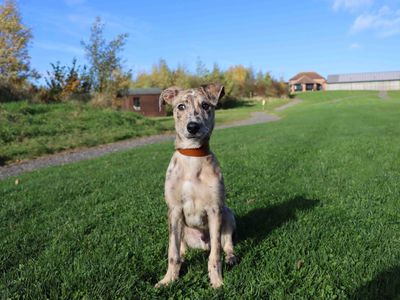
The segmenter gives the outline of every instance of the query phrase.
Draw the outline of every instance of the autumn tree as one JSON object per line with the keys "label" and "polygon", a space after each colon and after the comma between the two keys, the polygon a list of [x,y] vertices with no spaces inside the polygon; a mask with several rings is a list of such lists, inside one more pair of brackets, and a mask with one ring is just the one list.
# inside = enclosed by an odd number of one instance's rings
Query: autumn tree
{"label": "autumn tree", "polygon": [[152,67],[151,78],[152,86],[154,86],[159,87],[164,89],[172,85],[173,85],[173,74],[171,70],[164,59],[160,59],[159,62]]}
{"label": "autumn tree", "polygon": [[190,73],[185,66],[180,64],[180,66],[179,64],[174,72],[173,70],[173,85],[178,86],[184,88],[190,88],[191,86],[191,77],[192,77]]}
{"label": "autumn tree", "polygon": [[[127,33],[121,34],[109,42],[104,38],[104,30],[105,26],[100,17],[97,17],[94,22],[91,28],[89,41],[80,41],[83,47],[90,65],[90,72],[94,91],[101,93],[108,92],[114,92],[118,85],[115,81],[118,78],[123,78],[123,80],[130,76],[130,72],[123,72],[122,59],[119,54],[122,51],[127,39],[128,35]],[[117,76],[114,74],[120,74]]]}
{"label": "autumn tree", "polygon": [[134,82],[134,87],[141,88],[145,88],[152,87],[153,85],[151,77],[146,71],[139,71]]}
{"label": "autumn tree", "polygon": [[61,62],[51,63],[51,70],[47,72],[47,76],[44,78],[47,85],[47,92],[41,91],[38,99],[44,102],[59,101],[68,100],[71,95],[78,96],[78,95],[87,94],[90,92],[91,84],[90,77],[86,66],[81,67],[77,65],[77,61],[75,57],[72,61],[71,66],[64,66],[59,63]]}
{"label": "autumn tree", "polygon": [[264,75],[262,71],[258,71],[256,75],[255,82],[254,92],[256,96],[265,96],[266,89],[266,85],[264,79]]}
{"label": "autumn tree", "polygon": [[224,81],[224,73],[221,69],[217,63],[214,63],[213,68],[209,74],[208,79],[209,82],[214,83],[223,83]]}
{"label": "autumn tree", "polygon": [[28,53],[28,47],[32,38],[31,30],[22,23],[22,19],[15,1],[7,0],[0,7],[0,83],[2,87],[7,89],[20,88],[25,83],[28,78],[32,77],[37,78],[39,74],[30,68],[30,57]]}
{"label": "autumn tree", "polygon": [[270,73],[268,71],[265,75],[264,79],[265,91],[265,95],[268,96],[274,96],[275,90],[274,92],[273,81],[274,81]]}
{"label": "autumn tree", "polygon": [[196,63],[196,73],[195,73],[197,81],[197,85],[204,84],[208,83],[209,71],[204,63],[201,59],[202,58],[198,57]]}
{"label": "autumn tree", "polygon": [[229,68],[225,73],[225,84],[228,95],[229,94],[236,97],[247,96],[246,93],[246,86],[248,82],[250,77],[250,73],[248,68],[247,68],[242,65],[237,65]]}

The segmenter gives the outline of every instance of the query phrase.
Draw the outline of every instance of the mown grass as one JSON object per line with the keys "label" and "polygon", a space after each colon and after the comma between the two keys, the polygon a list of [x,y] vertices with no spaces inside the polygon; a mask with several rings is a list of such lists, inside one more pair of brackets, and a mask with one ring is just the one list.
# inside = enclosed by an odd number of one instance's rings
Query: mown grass
{"label": "mown grass", "polygon": [[[34,104],[26,102],[0,103],[0,166],[11,162],[80,147],[89,147],[130,138],[157,134],[172,130],[174,130],[173,117],[147,118],[135,113],[110,109],[95,108],[89,105],[76,102],[56,104]],[[262,110],[261,103],[254,101],[243,101],[241,106],[231,109],[217,111],[219,125],[251,117],[251,112]],[[287,99],[271,99],[264,108],[270,109],[288,101]]]}
{"label": "mown grass", "polygon": [[[255,112],[264,111],[270,114],[276,108],[287,103],[292,100],[289,98],[266,98],[266,102],[263,108],[262,104],[261,99],[256,100],[247,98],[237,102],[237,106],[232,108],[226,109],[216,109],[216,125],[228,124],[237,121],[251,118],[251,113]],[[159,122],[166,127],[173,129],[174,127],[174,121],[172,115],[167,117],[158,117],[150,118]]]}
{"label": "mown grass", "polygon": [[33,104],[26,102],[0,103],[0,165],[15,160],[35,157],[40,155],[58,152],[64,150],[83,146],[87,147],[116,141],[128,138],[156,134],[170,129],[154,121],[136,114],[124,111],[118,111],[110,109],[95,108],[87,104],[73,103],[51,104]]}
{"label": "mown grass", "polygon": [[348,93],[345,99],[342,92],[299,94],[304,102],[283,112],[283,119],[278,122],[215,131],[211,145],[221,164],[228,192],[227,203],[236,214],[238,229],[237,253],[241,258],[240,264],[231,269],[224,267],[224,287],[218,290],[210,289],[207,274],[207,253],[190,250],[179,281],[169,287],[157,290],[152,287],[165,274],[167,263],[167,210],[162,196],[165,171],[173,150],[173,143],[157,144],[74,164],[40,170],[20,176],[20,183],[16,186],[14,177],[0,182],[0,267],[2,275],[0,281],[0,298],[57,299],[90,298],[118,298],[151,299],[157,298],[308,299],[395,299],[400,294],[400,233],[399,210],[400,188],[400,122],[400,96],[382,102],[374,92]]}

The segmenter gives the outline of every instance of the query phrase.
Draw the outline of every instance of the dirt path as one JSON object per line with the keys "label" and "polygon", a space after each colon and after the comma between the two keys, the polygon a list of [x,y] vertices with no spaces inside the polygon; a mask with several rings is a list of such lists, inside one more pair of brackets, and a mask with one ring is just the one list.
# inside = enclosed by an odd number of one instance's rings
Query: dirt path
{"label": "dirt path", "polygon": [[288,108],[298,104],[302,102],[303,102],[303,100],[296,98],[294,100],[290,102],[275,109],[277,111],[282,111]]}
{"label": "dirt path", "polygon": [[[159,135],[130,139],[118,142],[97,146],[90,148],[74,149],[51,155],[44,156],[34,159],[24,161],[0,167],[0,180],[11,176],[15,176],[22,173],[50,166],[63,165],[88,159],[92,159],[106,154],[161,142],[173,140],[175,135],[173,134],[165,134]],[[278,116],[261,112],[252,112],[251,118],[216,127],[217,130],[226,128],[263,123],[280,120]],[[296,98],[295,100],[275,109],[276,111],[280,111],[297,104],[302,101]]]}
{"label": "dirt path", "polygon": [[240,126],[251,125],[269,122],[274,121],[276,121],[280,119],[278,116],[264,113],[262,112],[254,112],[252,113],[251,114],[251,118],[234,122],[229,124],[217,126],[216,129],[222,129]]}

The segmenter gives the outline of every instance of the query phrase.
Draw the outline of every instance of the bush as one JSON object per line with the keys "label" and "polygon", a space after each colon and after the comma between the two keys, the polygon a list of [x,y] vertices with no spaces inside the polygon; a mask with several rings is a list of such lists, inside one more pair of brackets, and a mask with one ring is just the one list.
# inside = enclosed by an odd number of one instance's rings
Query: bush
{"label": "bush", "polygon": [[35,94],[33,98],[33,101],[36,103],[48,103],[61,102],[61,98],[59,94],[52,91],[43,87],[41,87]]}
{"label": "bush", "polygon": [[29,97],[29,92],[27,88],[23,87],[17,87],[11,84],[4,83],[0,83],[0,103],[10,102],[14,101],[18,101],[26,99]]}
{"label": "bush", "polygon": [[236,107],[243,106],[243,101],[237,98],[230,95],[226,95],[218,102],[217,109],[225,109],[232,108]]}
{"label": "bush", "polygon": [[98,93],[94,93],[92,100],[91,99],[90,104],[94,107],[111,107],[113,103],[114,98],[115,98],[114,94],[108,93],[100,93],[96,92]]}

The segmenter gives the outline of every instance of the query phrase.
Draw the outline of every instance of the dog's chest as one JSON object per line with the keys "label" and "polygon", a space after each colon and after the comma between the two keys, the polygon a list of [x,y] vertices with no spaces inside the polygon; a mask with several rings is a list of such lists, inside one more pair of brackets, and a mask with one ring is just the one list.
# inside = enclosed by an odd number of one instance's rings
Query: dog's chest
{"label": "dog's chest", "polygon": [[183,182],[182,187],[182,193],[181,198],[183,211],[186,225],[190,227],[201,228],[207,228],[207,214],[205,208],[204,201],[202,201],[201,195],[196,195],[196,187],[194,183],[189,180]]}
{"label": "dog's chest", "polygon": [[166,183],[166,196],[168,203],[181,206],[183,210],[185,222],[187,226],[202,229],[207,228],[208,223],[206,209],[213,206],[218,205],[223,201],[223,183],[219,168],[214,159],[183,157],[179,155],[176,160],[173,159],[167,173],[168,177]]}

